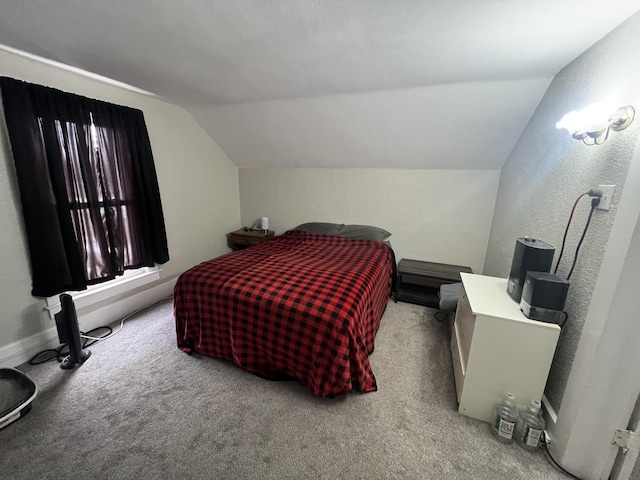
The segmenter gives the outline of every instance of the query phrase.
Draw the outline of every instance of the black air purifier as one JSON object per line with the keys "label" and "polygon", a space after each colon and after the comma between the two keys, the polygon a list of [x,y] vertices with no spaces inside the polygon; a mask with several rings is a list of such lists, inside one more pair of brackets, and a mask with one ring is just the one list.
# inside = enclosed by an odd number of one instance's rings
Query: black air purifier
{"label": "black air purifier", "polygon": [[507,291],[513,300],[519,303],[520,302],[527,272],[530,271],[549,272],[551,268],[555,251],[554,247],[548,244],[543,241],[527,237],[517,239],[514,252],[510,273],[507,284]]}
{"label": "black air purifier", "polygon": [[549,323],[555,323],[560,324],[564,317],[564,307],[569,287],[568,281],[554,274],[545,272],[536,272],[528,271],[522,293],[520,308],[524,315],[531,319]]}

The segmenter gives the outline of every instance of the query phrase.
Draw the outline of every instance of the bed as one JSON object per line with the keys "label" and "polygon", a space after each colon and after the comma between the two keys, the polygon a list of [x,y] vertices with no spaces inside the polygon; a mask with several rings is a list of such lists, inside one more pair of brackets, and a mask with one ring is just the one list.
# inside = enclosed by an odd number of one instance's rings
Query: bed
{"label": "bed", "polygon": [[174,312],[178,347],[188,353],[196,352],[205,356],[228,360],[253,373],[271,379],[293,378],[301,381],[315,396],[330,397],[351,392],[354,388],[364,393],[378,390],[369,360],[377,331],[395,283],[395,258],[390,245],[366,235],[338,235],[345,225],[329,233],[317,229],[314,224],[304,224],[260,245],[221,256],[202,263],[188,270],[178,278],[174,291]]}

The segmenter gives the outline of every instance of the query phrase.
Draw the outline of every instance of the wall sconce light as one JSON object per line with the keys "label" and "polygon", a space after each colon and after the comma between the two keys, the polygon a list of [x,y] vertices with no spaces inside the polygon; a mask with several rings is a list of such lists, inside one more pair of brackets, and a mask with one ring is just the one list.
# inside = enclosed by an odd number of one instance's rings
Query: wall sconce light
{"label": "wall sconce light", "polygon": [[579,111],[573,111],[565,115],[555,126],[559,129],[565,128],[576,140],[581,140],[588,145],[599,145],[604,143],[607,139],[610,131],[620,131],[626,128],[633,121],[635,114],[635,109],[631,106],[616,107],[605,103],[597,103],[588,106]]}

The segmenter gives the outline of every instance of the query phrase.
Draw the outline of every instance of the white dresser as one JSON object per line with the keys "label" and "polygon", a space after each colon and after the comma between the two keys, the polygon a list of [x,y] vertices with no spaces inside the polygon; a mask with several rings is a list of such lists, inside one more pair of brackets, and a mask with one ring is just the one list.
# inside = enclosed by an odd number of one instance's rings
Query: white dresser
{"label": "white dresser", "polygon": [[495,406],[507,391],[513,393],[519,406],[525,406],[532,399],[541,400],[560,332],[559,325],[529,320],[520,310],[519,305],[507,293],[507,279],[465,273],[461,273],[462,287],[455,317],[451,324],[451,346],[456,390],[460,413],[470,417],[490,422]]}

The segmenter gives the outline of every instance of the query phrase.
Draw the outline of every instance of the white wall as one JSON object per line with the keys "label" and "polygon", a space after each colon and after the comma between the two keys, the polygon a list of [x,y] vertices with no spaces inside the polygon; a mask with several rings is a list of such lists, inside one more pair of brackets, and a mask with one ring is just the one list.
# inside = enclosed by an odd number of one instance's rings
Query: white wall
{"label": "white wall", "polygon": [[[168,237],[170,261],[162,267],[160,283],[170,280],[194,264],[228,251],[225,234],[239,226],[240,216],[237,168],[183,108],[134,92],[0,50],[0,74],[94,98],[140,109],[144,112],[155,160]],[[28,347],[30,339],[53,326],[51,321],[42,318],[43,301],[31,296],[31,279],[17,183],[5,124],[3,119],[0,124],[0,253],[2,272],[0,279],[0,360],[5,352]]]}
{"label": "white wall", "polygon": [[[624,132],[613,132],[605,145],[588,146],[570,137],[565,130],[556,129],[555,124],[566,113],[598,101],[611,100],[620,105],[632,104],[640,113],[640,68],[637,59],[640,54],[640,13],[637,13],[556,75],[502,171],[484,273],[501,277],[508,274],[516,238],[525,235],[540,238],[560,248],[566,222],[575,199],[590,188],[605,184],[618,185],[610,212],[596,211],[581,249],[577,265],[572,277],[566,307],[570,319],[561,334],[545,393],[558,419],[550,425],[554,453],[569,469],[584,478],[605,478],[608,474],[603,461],[617,422],[616,415],[621,415],[621,403],[635,403],[635,398],[619,398],[612,392],[621,393],[613,381],[617,372],[628,367],[616,363],[623,359],[610,350],[614,344],[608,334],[615,332],[624,339],[626,329],[635,328],[616,308],[622,301],[625,306],[638,303],[620,284],[640,209],[637,200],[640,190],[636,180],[638,156],[634,152],[640,133],[639,117]],[[576,210],[559,273],[566,277],[590,207],[588,200],[583,199]],[[632,359],[633,351],[626,350],[626,356]]]}
{"label": "white wall", "polygon": [[388,169],[239,169],[242,225],[249,225],[262,216],[269,217],[270,228],[280,233],[299,224],[312,221],[375,225],[392,232],[391,242],[398,260],[406,258],[469,266],[477,273],[482,272],[499,176],[498,170],[410,170]]}
{"label": "white wall", "polygon": [[478,169],[499,169],[552,78],[546,76],[532,79],[481,81],[475,79],[462,83],[446,82],[414,87],[289,98],[281,98],[264,101],[190,107],[189,111],[219,143],[241,168],[264,168],[268,165],[284,168],[360,168],[459,169],[467,168],[471,158]]}
{"label": "white wall", "polygon": [[596,282],[582,333],[556,423],[551,427],[557,438],[557,449],[566,465],[585,478],[606,479],[618,449],[612,446],[611,440],[616,429],[626,429],[634,406],[640,393],[640,377],[635,366],[640,364],[640,331],[638,325],[640,270],[640,138],[638,138],[622,197]]}

